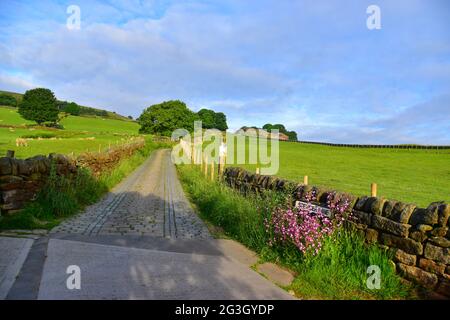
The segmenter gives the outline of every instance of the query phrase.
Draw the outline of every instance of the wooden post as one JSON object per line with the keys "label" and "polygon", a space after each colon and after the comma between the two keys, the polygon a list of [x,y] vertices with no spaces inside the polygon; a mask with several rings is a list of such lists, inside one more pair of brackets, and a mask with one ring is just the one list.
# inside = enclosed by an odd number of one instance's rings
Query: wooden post
{"label": "wooden post", "polygon": [[260,172],[260,168],[258,167],[256,167],[256,174],[258,174],[259,176]]}
{"label": "wooden post", "polygon": [[6,155],[6,157],[13,158],[14,158],[15,155],[15,151],[13,150],[7,150]]}
{"label": "wooden post", "polygon": [[220,178],[221,171],[222,161],[222,157],[219,155],[218,167],[217,168],[218,177]]}
{"label": "wooden post", "polygon": [[304,182],[303,183],[304,185],[308,185],[308,177],[306,174],[304,177]]}
{"label": "wooden post", "polygon": [[376,197],[377,195],[377,185],[376,183],[372,183],[371,186],[371,197]]}
{"label": "wooden post", "polygon": [[199,163],[200,161],[200,170],[202,173],[203,169],[203,156],[201,153],[199,156],[199,161],[200,159]]}
{"label": "wooden post", "polygon": [[221,176],[223,176],[226,163],[226,155],[224,155],[223,159],[223,163],[221,167]]}
{"label": "wooden post", "polygon": [[208,162],[206,157],[205,155],[204,164],[204,173],[205,177],[207,177],[208,167]]}
{"label": "wooden post", "polygon": [[214,161],[211,161],[211,173],[210,178],[211,176],[211,181],[214,181]]}

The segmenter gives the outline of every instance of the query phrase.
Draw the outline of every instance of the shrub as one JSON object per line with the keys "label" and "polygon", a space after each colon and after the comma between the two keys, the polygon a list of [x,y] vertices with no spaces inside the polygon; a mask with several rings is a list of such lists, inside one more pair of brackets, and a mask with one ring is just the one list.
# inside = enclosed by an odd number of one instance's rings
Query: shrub
{"label": "shrub", "polygon": [[30,90],[26,91],[20,104],[18,112],[25,119],[34,121],[40,124],[47,122],[56,122],[58,118],[58,114],[57,101],[52,91],[48,89],[42,88],[37,88]]}
{"label": "shrub", "polygon": [[6,94],[0,94],[0,105],[16,107],[17,106],[17,102],[16,98],[10,95]]}
{"label": "shrub", "polygon": [[64,108],[63,111],[76,116],[80,115],[80,106],[73,102],[71,102],[64,106]]}

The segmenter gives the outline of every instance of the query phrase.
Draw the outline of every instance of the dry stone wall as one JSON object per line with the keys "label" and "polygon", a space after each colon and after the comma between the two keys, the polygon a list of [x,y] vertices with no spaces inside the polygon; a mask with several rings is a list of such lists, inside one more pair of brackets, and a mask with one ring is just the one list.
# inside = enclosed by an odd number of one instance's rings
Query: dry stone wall
{"label": "dry stone wall", "polygon": [[274,190],[291,193],[294,201],[306,201],[305,196],[309,191],[314,191],[317,199],[315,204],[326,207],[327,195],[331,192],[336,192],[337,197],[344,196],[352,201],[349,209],[352,219],[346,224],[365,237],[366,241],[370,243],[377,243],[391,252],[398,272],[406,278],[450,298],[450,205],[444,202],[433,202],[426,208],[420,208],[413,204],[390,200],[380,197],[360,197],[308,185],[301,184],[271,176],[265,176],[251,173],[241,168],[227,167],[224,173],[224,181],[231,187],[244,192],[261,192],[265,190]]}
{"label": "dry stone wall", "polygon": [[101,172],[107,171],[113,168],[123,159],[131,155],[137,150],[145,146],[145,141],[140,139],[105,152],[97,153],[85,153],[74,159],[60,154],[40,155],[25,159],[18,159],[11,157],[0,157],[0,215],[13,214],[19,211],[29,202],[34,200],[39,191],[43,188],[50,174],[52,163],[55,165],[55,173],[59,176],[72,176],[77,174],[78,167],[88,167],[95,176],[99,176]]}

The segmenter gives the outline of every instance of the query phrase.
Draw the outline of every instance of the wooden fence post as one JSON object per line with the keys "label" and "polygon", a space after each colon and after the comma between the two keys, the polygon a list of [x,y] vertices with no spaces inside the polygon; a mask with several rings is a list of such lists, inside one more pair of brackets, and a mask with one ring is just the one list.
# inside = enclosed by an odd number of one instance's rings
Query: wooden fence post
{"label": "wooden fence post", "polygon": [[204,162],[204,173],[205,177],[207,177],[208,167],[208,163],[207,158],[205,155]]}
{"label": "wooden fence post", "polygon": [[372,183],[371,186],[371,197],[376,197],[377,195],[377,185],[376,183]]}
{"label": "wooden fence post", "polygon": [[259,176],[260,172],[260,168],[258,167],[256,167],[256,174],[258,174]]}
{"label": "wooden fence post", "polygon": [[211,181],[214,181],[214,161],[215,160],[211,161]]}
{"label": "wooden fence post", "polygon": [[306,185],[308,185],[308,176],[306,175],[305,174],[303,184]]}

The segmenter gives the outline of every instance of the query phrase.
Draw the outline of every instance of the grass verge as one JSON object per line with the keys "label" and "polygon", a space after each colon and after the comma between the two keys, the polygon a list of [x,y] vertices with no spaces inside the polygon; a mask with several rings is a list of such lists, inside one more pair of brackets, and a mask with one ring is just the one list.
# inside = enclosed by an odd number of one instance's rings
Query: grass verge
{"label": "grass verge", "polygon": [[[222,184],[205,179],[200,171],[190,166],[178,166],[179,175],[183,185],[191,200],[198,208],[200,216],[208,222],[222,229],[225,235],[242,243],[259,254],[262,260],[276,262],[290,269],[296,273],[295,279],[288,289],[294,291],[297,296],[308,299],[401,299],[410,297],[410,289],[395,272],[391,263],[389,254],[375,245],[366,245],[363,239],[348,231],[342,231],[326,241],[320,253],[315,256],[303,256],[296,248],[267,245],[269,239],[264,226],[264,219],[269,216],[274,207],[285,201],[282,195],[274,193],[268,193],[260,196],[252,195],[244,196]],[[367,268],[371,265],[377,265],[381,271],[381,289],[368,289],[366,283],[368,277]]]}
{"label": "grass verge", "polygon": [[167,146],[165,144],[153,142],[150,138],[147,138],[145,146],[141,149],[136,151],[131,157],[122,160],[113,170],[106,172],[98,178],[94,178],[87,169],[80,168],[76,177],[72,179],[57,176],[53,170],[48,180],[46,187],[41,190],[38,194],[36,200],[30,203],[19,213],[9,216],[0,217],[0,230],[21,229],[50,229],[57,225],[66,218],[78,212],[88,205],[95,203],[103,195],[139,166],[156,149]]}

